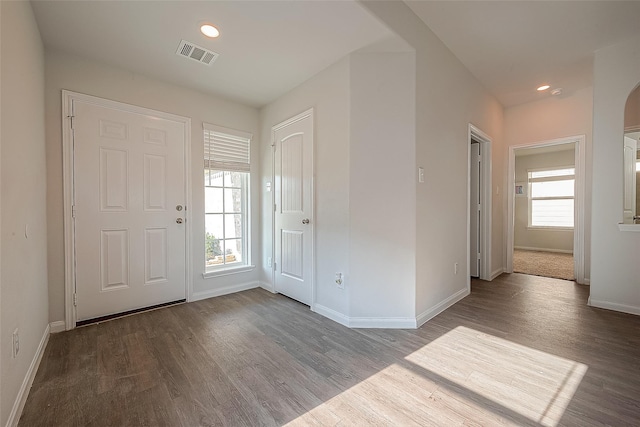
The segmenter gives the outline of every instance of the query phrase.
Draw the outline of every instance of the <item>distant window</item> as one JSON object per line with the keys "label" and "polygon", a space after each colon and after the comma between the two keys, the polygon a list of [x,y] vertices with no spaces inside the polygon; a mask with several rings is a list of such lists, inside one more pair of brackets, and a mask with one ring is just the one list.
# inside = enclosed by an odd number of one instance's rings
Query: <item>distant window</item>
{"label": "distant window", "polygon": [[249,217],[248,200],[250,160],[249,156],[251,135],[247,133],[205,124],[204,129],[204,158],[205,210],[205,273],[221,269],[249,265],[249,236],[248,231]]}
{"label": "distant window", "polygon": [[574,201],[575,179],[575,167],[564,167],[555,169],[537,170],[528,170],[529,198],[529,227],[552,228],[574,228]]}

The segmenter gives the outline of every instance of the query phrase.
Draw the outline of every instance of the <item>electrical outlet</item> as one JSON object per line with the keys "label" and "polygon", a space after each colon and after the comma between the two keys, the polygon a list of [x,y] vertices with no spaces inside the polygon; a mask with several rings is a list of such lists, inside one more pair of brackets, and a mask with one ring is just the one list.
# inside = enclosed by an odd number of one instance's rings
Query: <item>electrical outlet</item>
{"label": "electrical outlet", "polygon": [[344,285],[343,274],[339,272],[335,274],[335,282],[338,288],[340,289],[344,289]]}
{"label": "electrical outlet", "polygon": [[17,328],[16,328],[12,336],[12,350],[13,348],[12,354],[12,358],[16,358],[19,352],[19,332]]}
{"label": "electrical outlet", "polygon": [[458,263],[454,263],[454,274],[457,275],[458,273],[459,268],[459,264]]}

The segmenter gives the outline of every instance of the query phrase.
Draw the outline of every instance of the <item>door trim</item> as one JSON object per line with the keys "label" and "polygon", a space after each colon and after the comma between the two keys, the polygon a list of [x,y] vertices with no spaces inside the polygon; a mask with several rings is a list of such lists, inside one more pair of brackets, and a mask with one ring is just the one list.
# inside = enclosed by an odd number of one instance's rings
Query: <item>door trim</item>
{"label": "door trim", "polygon": [[273,189],[271,193],[272,219],[272,249],[271,282],[273,292],[277,293],[275,281],[276,243],[276,220],[275,222],[276,213],[273,207],[275,203],[275,140],[275,135],[277,131],[285,127],[308,117],[311,117],[311,131],[312,135],[311,148],[311,199],[310,213],[311,237],[311,272],[310,276],[311,284],[311,302],[310,309],[315,312],[316,295],[315,278],[316,265],[315,250],[315,189],[314,185],[315,177],[315,162],[314,158],[315,144],[314,108],[313,107],[288,119],[273,126],[271,130],[272,164],[272,174],[271,174]]}
{"label": "door trim", "polygon": [[575,152],[574,156],[575,170],[574,218],[574,240],[573,244],[574,266],[574,272],[577,284],[585,284],[585,155],[585,135],[577,135],[562,138],[514,146],[509,147],[508,173],[507,180],[507,193],[508,201],[507,205],[506,264],[505,272],[513,273],[514,228],[515,204],[514,190],[515,182],[515,155],[517,150],[527,148],[535,148],[553,146],[575,142]]}
{"label": "door trim", "polygon": [[191,172],[191,119],[186,117],[88,95],[74,92],[67,90],[62,90],[63,193],[64,242],[65,281],[65,329],[70,330],[76,328],[77,314],[76,307],[74,303],[75,285],[76,280],[75,273],[76,258],[75,243],[75,231],[73,217],[74,191],[74,156],[72,122],[74,101],[81,102],[98,106],[133,113],[153,116],[177,122],[184,124],[184,150],[185,200],[186,204],[185,215],[185,293],[187,301],[191,301],[193,292],[192,277],[191,248],[192,223]]}
{"label": "door trim", "polygon": [[[480,228],[480,242],[481,258],[479,276],[481,280],[491,281],[493,279],[491,270],[492,250],[492,143],[491,137],[469,122],[468,128],[467,151],[467,261],[467,273],[470,273],[470,239],[471,221],[470,209],[471,179],[470,175],[471,159],[471,138],[477,140],[481,145],[481,175],[480,200],[483,207]],[[470,286],[471,279],[469,274],[467,274],[467,288],[470,292]]]}

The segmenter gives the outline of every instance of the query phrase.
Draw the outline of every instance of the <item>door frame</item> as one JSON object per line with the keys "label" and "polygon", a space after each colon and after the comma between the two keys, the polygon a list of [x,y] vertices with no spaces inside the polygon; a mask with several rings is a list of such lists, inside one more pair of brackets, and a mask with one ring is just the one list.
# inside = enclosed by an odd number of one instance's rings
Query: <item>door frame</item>
{"label": "door frame", "polygon": [[73,103],[76,101],[126,112],[152,116],[184,124],[184,137],[185,209],[185,292],[187,301],[191,301],[193,291],[192,280],[191,245],[192,229],[191,166],[191,119],[186,117],[79,93],[67,90],[62,90],[62,123],[63,167],[63,199],[65,280],[65,330],[70,330],[76,328],[77,316],[76,305],[74,299],[76,288],[76,261],[74,215],[73,209],[74,203],[74,147],[72,121],[74,116]]}
{"label": "door frame", "polygon": [[[479,279],[489,281],[493,280],[493,274],[491,270],[492,248],[492,143],[492,138],[470,122],[468,126],[467,151],[467,254],[467,267],[466,272],[470,273],[470,255],[471,243],[470,239],[471,225],[471,217],[470,213],[471,205],[470,201],[471,193],[471,178],[470,173],[471,163],[471,142],[472,138],[478,141],[481,145],[481,155],[480,174],[481,178],[480,195],[481,207],[483,205],[480,228],[479,226],[481,258],[479,275]],[[470,291],[470,274],[467,274],[467,287]]]}
{"label": "door frame", "polygon": [[515,212],[515,197],[514,193],[515,183],[515,156],[517,150],[546,147],[571,143],[575,143],[574,163],[575,171],[574,218],[574,239],[573,243],[574,271],[577,283],[585,284],[585,183],[586,179],[585,172],[585,143],[586,139],[585,135],[577,135],[550,140],[541,141],[509,147],[509,153],[507,183],[507,195],[508,201],[507,205],[506,264],[505,272],[513,273],[514,232]]}
{"label": "door frame", "polygon": [[288,119],[273,126],[271,130],[272,164],[272,172],[271,177],[273,185],[271,204],[274,208],[272,216],[272,263],[271,267],[272,287],[274,293],[277,293],[276,286],[276,271],[275,267],[277,258],[276,249],[276,236],[275,183],[276,169],[275,171],[276,157],[275,159],[276,151],[275,135],[277,131],[287,126],[304,119],[310,116],[311,122],[311,133],[312,137],[311,142],[311,191],[310,222],[311,228],[310,232],[311,238],[311,272],[310,276],[311,284],[311,300],[310,309],[315,312],[316,294],[316,286],[315,273],[316,269],[315,246],[315,190],[314,186],[315,176],[315,161],[314,157],[315,147],[315,143],[314,108],[312,107]]}

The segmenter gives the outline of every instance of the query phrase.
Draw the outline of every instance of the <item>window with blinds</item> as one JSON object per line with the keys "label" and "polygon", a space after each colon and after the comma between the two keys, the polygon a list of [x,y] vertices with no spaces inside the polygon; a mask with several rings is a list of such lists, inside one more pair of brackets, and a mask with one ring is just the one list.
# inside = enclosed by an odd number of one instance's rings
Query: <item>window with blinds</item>
{"label": "window with blinds", "polygon": [[574,228],[574,199],[575,177],[575,168],[571,167],[528,171],[529,195],[529,227],[558,228]]}
{"label": "window with blinds", "polygon": [[248,233],[249,213],[248,203],[250,160],[250,145],[252,134],[208,124],[204,124],[203,134],[204,138],[205,230],[205,274],[221,270],[246,267],[249,263],[249,237]]}
{"label": "window with blinds", "polygon": [[249,172],[250,168],[250,144],[252,135],[245,132],[229,129],[204,123],[204,153],[205,169],[211,169]]}

